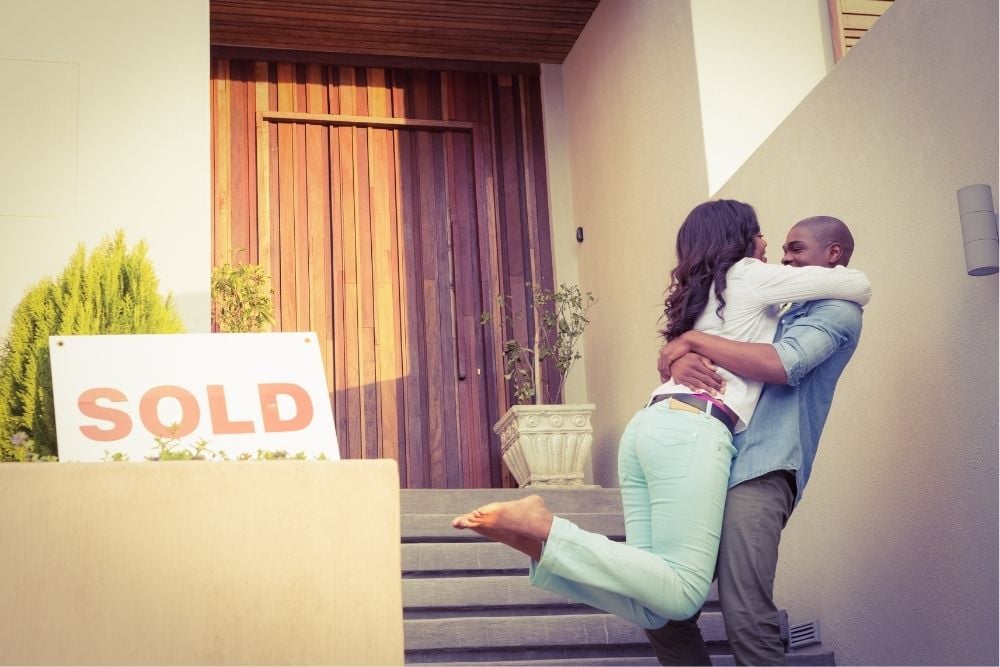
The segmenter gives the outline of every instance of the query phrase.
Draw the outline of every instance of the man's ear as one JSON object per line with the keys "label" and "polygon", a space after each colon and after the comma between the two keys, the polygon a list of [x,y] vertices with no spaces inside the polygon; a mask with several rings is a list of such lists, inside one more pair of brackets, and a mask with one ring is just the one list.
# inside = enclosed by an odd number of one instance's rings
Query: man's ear
{"label": "man's ear", "polygon": [[835,242],[829,245],[826,252],[827,252],[828,261],[831,266],[839,264],[843,253],[843,248],[841,244]]}

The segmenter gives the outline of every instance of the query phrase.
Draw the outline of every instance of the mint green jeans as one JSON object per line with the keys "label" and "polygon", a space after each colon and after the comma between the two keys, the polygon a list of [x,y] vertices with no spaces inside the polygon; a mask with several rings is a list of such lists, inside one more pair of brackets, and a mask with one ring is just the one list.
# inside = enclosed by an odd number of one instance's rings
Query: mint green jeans
{"label": "mint green jeans", "polygon": [[671,409],[665,400],[639,411],[624,430],[619,449],[619,475],[625,519],[626,544],[615,542],[600,534],[588,532],[560,517],[555,517],[540,560],[531,562],[528,579],[531,584],[619,616],[647,629],[659,628],[671,620],[689,619],[701,608],[709,592],[716,563],[731,462],[736,453],[730,432],[714,417]]}

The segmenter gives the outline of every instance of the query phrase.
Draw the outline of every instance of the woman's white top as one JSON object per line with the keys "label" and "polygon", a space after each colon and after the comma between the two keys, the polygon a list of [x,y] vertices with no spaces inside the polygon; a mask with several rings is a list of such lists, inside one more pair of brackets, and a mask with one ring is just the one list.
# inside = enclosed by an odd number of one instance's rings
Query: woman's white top
{"label": "woman's white top", "polygon": [[[771,343],[777,329],[779,304],[828,298],[848,300],[865,306],[871,298],[871,285],[863,272],[840,266],[831,268],[812,266],[796,267],[765,263],[753,258],[745,258],[732,266],[727,273],[724,295],[723,319],[716,315],[719,303],[712,288],[704,311],[694,324],[694,329],[733,340],[758,343]],[[725,380],[726,387],[721,399],[739,418],[735,432],[745,430],[751,418],[763,387],[763,383],[743,378],[719,367],[718,372]],[[671,379],[657,388],[652,395],[675,393],[696,393],[691,389]]]}

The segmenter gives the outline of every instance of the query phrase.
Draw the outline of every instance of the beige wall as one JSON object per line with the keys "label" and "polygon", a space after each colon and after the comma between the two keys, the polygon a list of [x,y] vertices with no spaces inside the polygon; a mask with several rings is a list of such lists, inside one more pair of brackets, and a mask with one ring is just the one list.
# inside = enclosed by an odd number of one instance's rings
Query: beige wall
{"label": "beige wall", "polygon": [[859,350],[845,374],[825,432],[813,480],[785,535],[777,591],[794,620],[821,619],[825,644],[835,647],[840,664],[997,664],[998,278],[966,276],[955,191],[962,186],[987,182],[998,193],[997,67],[997,4],[987,0],[902,0],[896,3],[719,193],[755,203],[774,245],[790,222],[810,214],[824,213],[842,217],[854,230],[858,247],[852,264],[867,271],[875,288]]}
{"label": "beige wall", "polygon": [[93,247],[103,236],[123,228],[130,244],[146,239],[163,291],[173,291],[188,331],[209,330],[210,213],[210,150],[208,0],[94,0],[82,3],[75,0],[0,1],[0,80],[19,83],[12,88],[5,85],[0,127],[0,174],[21,174],[21,183],[4,178],[9,190],[0,205],[0,336],[8,331],[10,315],[30,284],[61,271],[78,242]]}
{"label": "beige wall", "polygon": [[726,0],[690,0],[702,117],[705,141],[709,191],[714,194],[833,66],[827,0],[754,0],[750,2],[734,2]]}
{"label": "beige wall", "polygon": [[395,461],[328,461],[0,464],[0,505],[17,510],[0,512],[0,556],[6,572],[0,592],[0,664],[91,665],[402,665],[403,647],[398,473]]}
{"label": "beige wall", "polygon": [[[550,216],[553,244],[553,258],[556,283],[579,284],[579,255],[581,246],[576,240],[577,220],[573,210],[572,183],[569,156],[569,143],[562,66],[542,63],[540,76],[542,96]],[[586,357],[578,359],[567,378],[563,396],[567,403],[588,403],[586,383]]]}
{"label": "beige wall", "polygon": [[[997,277],[966,277],[955,191],[966,184],[990,183],[997,195],[997,6],[987,0],[899,0],[857,46],[801,103],[718,194],[754,203],[775,251],[791,222],[813,213],[842,216],[854,228],[859,247],[853,264],[870,272],[875,291],[858,354],[844,376],[825,432],[814,477],[784,537],[777,592],[793,623],[819,618],[825,650],[836,650],[838,664],[997,664],[997,347]],[[606,486],[615,486],[616,437],[655,381],[656,323],[679,222],[691,207],[708,196],[688,2],[602,2],[563,67],[574,216],[588,235],[578,254],[580,282],[602,298],[586,345],[588,398],[596,404],[595,479]]]}
{"label": "beige wall", "polygon": [[[594,481],[604,486],[617,486],[616,458],[617,440],[623,426],[657,383],[655,359],[659,345],[656,331],[676,229],[686,212],[708,196],[689,8],[686,2],[651,2],[643,0],[616,0],[600,4],[562,67],[565,95],[566,142],[570,165],[573,225],[584,227],[585,241],[570,251],[560,250],[561,244],[577,245],[571,234],[555,229],[554,239],[557,261],[562,251],[572,253],[578,261],[580,285],[598,298],[585,342],[587,399],[598,406],[592,420],[595,428],[593,455]],[[557,264],[558,279],[562,279],[562,264]]]}

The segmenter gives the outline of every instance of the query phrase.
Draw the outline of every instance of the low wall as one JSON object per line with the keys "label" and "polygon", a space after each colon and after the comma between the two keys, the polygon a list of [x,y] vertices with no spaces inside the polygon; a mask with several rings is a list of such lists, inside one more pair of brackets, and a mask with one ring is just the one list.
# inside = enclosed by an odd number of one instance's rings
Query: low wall
{"label": "low wall", "polygon": [[398,474],[395,461],[376,461],[304,461],[0,464],[0,557],[4,570],[0,593],[0,664],[215,664],[403,664]]}

